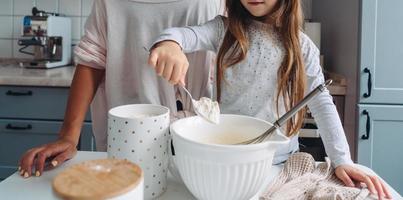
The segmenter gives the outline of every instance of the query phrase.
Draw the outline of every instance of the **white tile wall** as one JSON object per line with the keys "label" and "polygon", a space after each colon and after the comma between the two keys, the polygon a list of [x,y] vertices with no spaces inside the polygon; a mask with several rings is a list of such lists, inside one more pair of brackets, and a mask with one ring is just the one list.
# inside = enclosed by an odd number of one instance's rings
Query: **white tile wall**
{"label": "white tile wall", "polygon": [[43,10],[49,12],[58,12],[59,4],[59,2],[54,0],[36,0],[36,5],[39,10]]}
{"label": "white tile wall", "polygon": [[31,13],[32,9],[33,6],[36,5],[36,1],[34,0],[14,0],[14,10],[13,15],[27,15]]}
{"label": "white tile wall", "polygon": [[71,17],[72,25],[72,38],[73,40],[77,40],[81,38],[81,18],[79,17]]}
{"label": "white tile wall", "polygon": [[11,16],[0,16],[0,22],[1,26],[0,31],[0,38],[5,39],[10,39],[12,38],[13,26],[13,17]]}
{"label": "white tile wall", "polygon": [[0,10],[0,15],[12,15],[13,13],[13,0],[0,0],[0,5],[1,3]]}
{"label": "white tile wall", "polygon": [[70,16],[81,16],[81,0],[60,0],[60,13]]}
{"label": "white tile wall", "polygon": [[13,21],[13,38],[19,38],[21,36],[22,32],[22,30],[23,16],[14,16]]}
{"label": "white tile wall", "polygon": [[8,58],[12,57],[12,40],[4,39],[0,39],[0,58]]}
{"label": "white tile wall", "polygon": [[82,16],[89,16],[91,11],[92,5],[94,1],[95,0],[82,0]]}
{"label": "white tile wall", "polygon": [[[0,0],[0,25],[1,23],[0,32],[0,58],[7,58],[11,57],[20,58],[29,58],[30,56],[22,54],[18,52],[19,47],[17,41],[21,34],[21,29],[23,16],[30,15],[33,6],[37,6],[39,10],[44,10],[50,12],[58,12],[72,18],[72,34],[73,44],[77,44],[83,34],[83,28],[86,18],[90,14],[92,6],[94,0]],[[32,51],[32,49],[28,49],[27,51]]]}

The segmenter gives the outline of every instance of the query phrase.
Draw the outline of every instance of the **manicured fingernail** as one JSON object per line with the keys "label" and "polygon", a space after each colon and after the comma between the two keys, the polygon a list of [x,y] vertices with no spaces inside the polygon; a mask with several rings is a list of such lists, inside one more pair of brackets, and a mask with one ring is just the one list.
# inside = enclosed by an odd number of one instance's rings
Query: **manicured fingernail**
{"label": "manicured fingernail", "polygon": [[38,177],[42,174],[38,171],[36,171],[35,174],[36,177]]}
{"label": "manicured fingernail", "polygon": [[18,166],[18,171],[21,171],[21,166]]}
{"label": "manicured fingernail", "polygon": [[28,172],[25,172],[24,174],[24,178],[28,178],[29,177]]}
{"label": "manicured fingernail", "polygon": [[51,162],[51,163],[53,167],[56,167],[58,165],[58,161],[54,160]]}

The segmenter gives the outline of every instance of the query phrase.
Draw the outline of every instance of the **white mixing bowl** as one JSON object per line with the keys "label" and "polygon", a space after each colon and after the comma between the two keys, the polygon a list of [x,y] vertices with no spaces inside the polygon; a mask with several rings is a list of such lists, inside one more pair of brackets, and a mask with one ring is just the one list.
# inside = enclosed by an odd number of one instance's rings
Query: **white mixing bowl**
{"label": "white mixing bowl", "polygon": [[287,144],[290,140],[278,131],[274,133],[270,140],[262,143],[250,145],[227,145],[250,139],[259,135],[272,126],[270,123],[251,117],[235,115],[221,115],[220,124],[217,125],[207,122],[199,117],[192,117],[179,120],[173,123],[170,128],[173,136],[173,143],[175,154],[175,163],[185,184],[190,191],[196,198],[204,200],[240,200],[249,199],[255,195],[262,186],[270,171],[274,154],[277,148],[281,145]]}

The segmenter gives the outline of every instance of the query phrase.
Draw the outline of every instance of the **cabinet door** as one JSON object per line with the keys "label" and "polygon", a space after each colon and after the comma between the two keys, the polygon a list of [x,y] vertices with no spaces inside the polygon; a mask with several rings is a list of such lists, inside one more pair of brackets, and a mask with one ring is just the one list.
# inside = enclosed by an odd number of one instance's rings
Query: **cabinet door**
{"label": "cabinet door", "polygon": [[29,149],[33,147],[37,146],[56,140],[58,137],[58,132],[62,122],[33,121],[17,120],[0,120],[0,178],[5,178],[15,172],[18,165],[18,162],[22,154]]}
{"label": "cabinet door", "polygon": [[[0,86],[0,118],[8,118],[50,120],[63,120],[67,103],[68,98],[69,88],[39,87],[27,87],[5,86]],[[87,113],[85,120],[90,122],[90,115]]]}
{"label": "cabinet door", "polygon": [[360,74],[360,103],[367,103],[403,104],[403,83],[402,79],[403,71],[403,50],[402,46],[403,42],[403,11],[402,13],[403,4],[403,0],[361,0],[362,11],[361,26]]}
{"label": "cabinet door", "polygon": [[401,172],[403,168],[403,157],[402,153],[403,149],[403,106],[381,105],[360,105],[359,108],[358,155],[358,161],[359,163],[371,168],[383,178],[387,182],[401,194],[403,193],[403,173]]}

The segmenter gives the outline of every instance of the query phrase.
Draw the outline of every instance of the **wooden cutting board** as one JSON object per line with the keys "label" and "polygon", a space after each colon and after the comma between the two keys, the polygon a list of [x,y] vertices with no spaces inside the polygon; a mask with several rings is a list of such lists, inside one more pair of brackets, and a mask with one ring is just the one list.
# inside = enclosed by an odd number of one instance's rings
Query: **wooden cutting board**
{"label": "wooden cutting board", "polygon": [[112,159],[103,159],[97,160],[87,161],[70,167],[65,170],[56,176],[53,181],[53,188],[57,195],[64,199],[105,199],[122,195],[132,190],[137,187],[143,178],[143,172],[139,166],[126,160]]}

